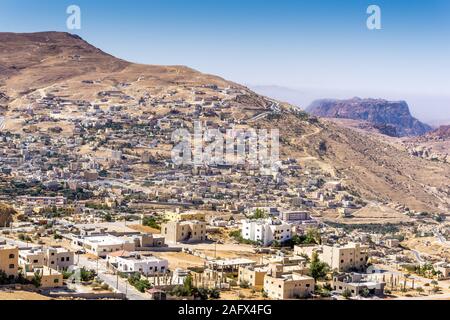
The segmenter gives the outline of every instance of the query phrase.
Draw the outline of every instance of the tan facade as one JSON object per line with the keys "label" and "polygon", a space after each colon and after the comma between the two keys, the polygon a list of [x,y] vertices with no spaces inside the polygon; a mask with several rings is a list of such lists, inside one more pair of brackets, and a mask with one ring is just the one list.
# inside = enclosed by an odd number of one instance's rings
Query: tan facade
{"label": "tan facade", "polygon": [[49,248],[45,249],[41,249],[19,250],[19,264],[24,267],[28,270],[31,268],[41,268],[45,266],[57,270],[64,270],[73,265],[74,265],[74,253],[62,248]]}
{"label": "tan facade", "polygon": [[187,242],[200,242],[206,240],[206,223],[202,221],[173,221],[162,225],[161,231],[163,235],[168,243]]}
{"label": "tan facade", "polygon": [[264,289],[265,291],[271,299],[276,299],[280,300],[285,299],[289,299],[304,298],[310,296],[314,291],[315,286],[315,282],[313,278],[308,276],[300,275],[302,274],[293,273],[291,274],[283,275],[279,277],[275,277],[270,275],[266,275],[264,281]]}
{"label": "tan facade", "polygon": [[18,248],[11,247],[7,246],[0,246],[0,270],[6,273],[7,276],[12,277],[16,277],[18,274]]}
{"label": "tan facade", "polygon": [[259,266],[251,266],[247,267],[240,267],[238,273],[238,283],[247,282],[251,287],[256,288],[262,288],[264,285],[264,278],[267,273],[268,269],[267,267]]}
{"label": "tan facade", "polygon": [[342,247],[327,246],[323,246],[322,252],[319,256],[319,258],[330,266],[332,270],[336,270],[340,272],[345,272],[353,270],[364,270],[368,260],[368,256],[367,247],[359,244],[349,244]]}
{"label": "tan facade", "polygon": [[53,288],[60,287],[64,285],[63,274],[57,271],[50,268],[44,266],[43,268],[35,268],[26,273],[26,277],[28,280],[32,280],[35,276],[35,274],[39,274],[41,278],[41,288]]}

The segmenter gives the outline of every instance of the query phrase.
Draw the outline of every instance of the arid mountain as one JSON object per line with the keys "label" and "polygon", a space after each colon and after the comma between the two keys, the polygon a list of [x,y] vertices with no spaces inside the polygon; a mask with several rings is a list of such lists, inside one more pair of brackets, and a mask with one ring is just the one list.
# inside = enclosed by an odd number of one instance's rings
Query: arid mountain
{"label": "arid mountain", "polygon": [[422,136],[411,138],[405,140],[405,144],[408,148],[410,152],[413,156],[420,157],[431,160],[445,162],[450,163],[450,126],[441,126],[441,127]]}
{"label": "arid mountain", "polygon": [[310,114],[325,118],[341,118],[367,121],[378,127],[380,132],[392,136],[417,136],[422,135],[432,130],[432,128],[416,119],[411,114],[409,108],[406,102],[402,101],[389,101],[378,99],[366,99],[354,98],[349,100],[318,100],[312,103],[307,109]]}
{"label": "arid mountain", "polygon": [[445,140],[450,139],[450,125],[446,125],[448,126],[441,126],[437,129],[427,134],[426,137],[427,138],[438,140]]}
{"label": "arid mountain", "polygon": [[[206,75],[183,66],[154,66],[135,64],[118,59],[99,50],[78,37],[65,33],[48,32],[31,34],[0,33],[0,105],[4,105],[7,130],[22,135],[32,132],[44,132],[48,135],[72,137],[75,131],[74,124],[82,120],[99,121],[97,111],[101,109],[111,111],[111,106],[119,105],[128,111],[127,125],[144,121],[156,121],[176,114],[178,122],[188,128],[193,119],[198,99],[210,102],[207,117],[201,119],[216,127],[229,125],[231,117],[233,124],[261,128],[276,128],[280,129],[281,157],[298,159],[301,166],[317,166],[332,178],[344,181],[349,189],[370,201],[397,202],[416,210],[439,212],[450,211],[450,164],[412,157],[404,146],[380,138],[375,135],[346,128],[327,120],[318,120],[305,114],[292,106],[258,95],[245,87],[212,75]],[[342,102],[328,101],[314,104],[312,111],[319,116],[363,119],[392,132],[394,126],[399,135],[418,135],[431,129],[410,116],[407,103],[354,99]],[[82,155],[97,152],[98,146],[87,139],[87,143],[80,148],[75,148],[70,152]],[[115,136],[113,140],[119,145],[126,145],[132,138],[125,136]],[[215,112],[214,107],[219,101],[226,111]],[[167,149],[158,150],[158,157],[168,157]],[[52,101],[50,110],[45,101]],[[178,101],[189,101],[185,105]],[[298,181],[288,181],[294,185]]]}

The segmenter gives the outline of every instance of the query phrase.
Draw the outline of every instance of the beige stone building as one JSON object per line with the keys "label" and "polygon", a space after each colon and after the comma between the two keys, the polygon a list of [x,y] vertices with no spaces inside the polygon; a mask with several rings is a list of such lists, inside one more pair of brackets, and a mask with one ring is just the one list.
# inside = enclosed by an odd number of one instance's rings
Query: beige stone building
{"label": "beige stone building", "polygon": [[344,246],[323,246],[321,255],[319,253],[319,258],[330,266],[332,270],[336,270],[340,272],[345,272],[353,270],[361,271],[365,269],[368,261],[368,247],[360,244],[354,243],[350,243]]}
{"label": "beige stone building", "polygon": [[259,289],[263,288],[264,284],[264,279],[269,269],[267,266],[259,265],[255,266],[247,266],[239,267],[238,276],[238,283],[241,283],[246,282],[253,288]]}
{"label": "beige stone building", "polygon": [[188,221],[172,221],[162,225],[161,232],[164,237],[168,243],[188,242],[201,242],[207,239],[206,232],[206,222],[194,220]]}
{"label": "beige stone building", "polygon": [[46,289],[51,288],[61,287],[64,285],[63,274],[51,268],[45,266],[41,268],[33,268],[26,272],[26,278],[30,281],[34,279],[37,274],[41,277],[41,284],[40,288]]}
{"label": "beige stone building", "polygon": [[265,276],[264,281],[264,289],[268,296],[272,299],[277,299],[281,300],[288,299],[305,298],[311,295],[314,292],[315,284],[314,278],[294,272],[289,274],[283,274],[278,277],[269,274]]}
{"label": "beige stone building", "polygon": [[52,248],[40,249],[35,249],[19,250],[19,264],[27,268],[41,268],[45,266],[57,270],[65,270],[70,266],[74,265],[74,253],[66,249],[62,248],[56,248]]}
{"label": "beige stone building", "polygon": [[0,246],[0,270],[4,272],[5,272],[8,277],[16,277],[18,274],[18,256],[19,256],[17,247],[4,246]]}
{"label": "beige stone building", "polygon": [[294,246],[294,253],[297,255],[306,255],[311,258],[313,252],[317,252],[320,260],[326,263],[334,270],[341,272],[345,272],[354,270],[357,271],[363,271],[367,265],[368,259],[368,247],[357,243],[350,243],[343,246],[330,246],[326,245],[320,246]]}

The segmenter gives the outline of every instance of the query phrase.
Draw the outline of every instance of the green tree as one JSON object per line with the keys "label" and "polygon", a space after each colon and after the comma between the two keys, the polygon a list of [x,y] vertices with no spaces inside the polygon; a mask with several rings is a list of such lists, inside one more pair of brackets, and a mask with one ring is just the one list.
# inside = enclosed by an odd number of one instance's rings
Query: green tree
{"label": "green tree", "polygon": [[310,265],[309,275],[315,279],[315,281],[325,278],[330,269],[328,265],[324,262],[320,261],[319,257],[317,252],[313,252]]}
{"label": "green tree", "polygon": [[42,276],[37,270],[34,274],[33,279],[31,281],[33,285],[37,288],[41,287],[42,277]]}
{"label": "green tree", "polygon": [[346,289],[342,292],[342,296],[346,299],[349,299],[352,295],[352,294],[351,290],[347,288],[348,289]]}
{"label": "green tree", "polygon": [[259,209],[259,208],[255,210],[253,214],[252,219],[264,219],[268,218],[268,215],[266,211],[262,209]]}

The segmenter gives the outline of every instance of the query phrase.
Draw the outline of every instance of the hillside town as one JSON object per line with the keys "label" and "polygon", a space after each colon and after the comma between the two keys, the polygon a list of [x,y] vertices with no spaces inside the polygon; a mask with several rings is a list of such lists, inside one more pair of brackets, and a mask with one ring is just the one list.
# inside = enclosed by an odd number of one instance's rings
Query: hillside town
{"label": "hillside town", "polygon": [[[315,124],[318,119],[269,99],[250,96],[247,91],[238,86],[221,87],[215,84],[167,87],[157,92],[126,93],[130,83],[118,83],[117,90],[97,91],[95,101],[73,100],[64,97],[64,88],[56,86],[27,95],[5,118],[0,135],[0,292],[15,294],[29,292],[54,299],[128,299],[132,300],[207,299],[249,300],[270,299],[416,299],[450,297],[450,230],[447,212],[416,211],[396,202],[368,200],[351,186],[344,175],[324,166],[319,160],[307,155],[300,157],[281,154],[278,162],[262,167],[247,162],[200,165],[175,164],[169,157],[175,145],[172,134],[178,128],[192,129],[196,120],[209,129],[265,127],[268,121],[289,112],[306,125]],[[77,84],[84,87],[100,85],[102,80],[84,79]],[[326,143],[320,143],[317,152],[326,151]],[[235,103],[245,103],[247,109],[236,108]]]}

